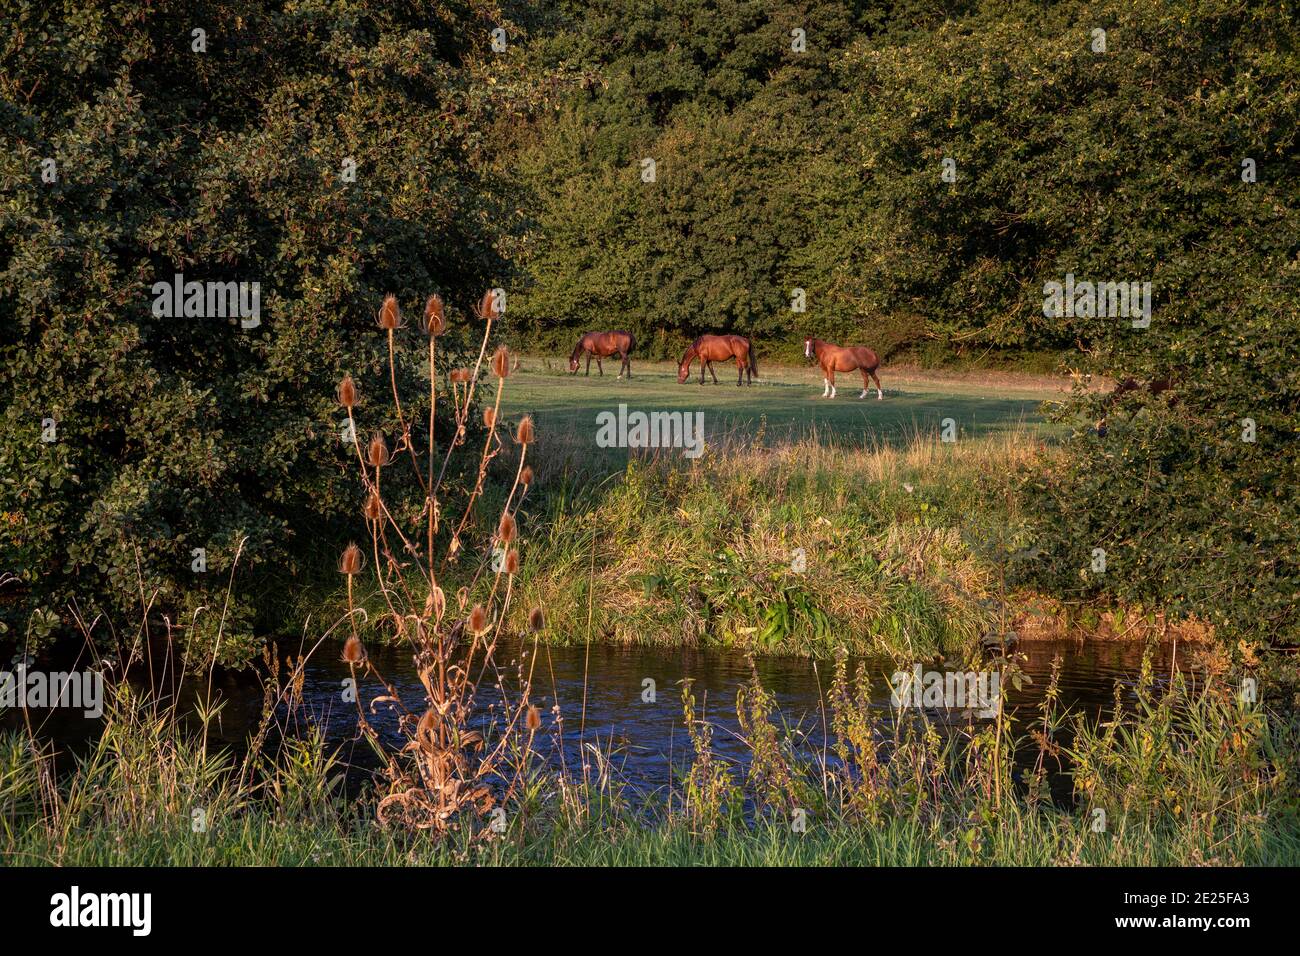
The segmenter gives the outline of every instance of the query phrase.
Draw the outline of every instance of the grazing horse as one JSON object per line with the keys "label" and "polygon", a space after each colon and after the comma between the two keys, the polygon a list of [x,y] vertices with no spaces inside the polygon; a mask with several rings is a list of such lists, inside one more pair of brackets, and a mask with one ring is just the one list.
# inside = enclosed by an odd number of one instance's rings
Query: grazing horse
{"label": "grazing horse", "polygon": [[696,339],[687,350],[679,364],[678,380],[681,384],[687,380],[691,363],[697,356],[700,360],[700,385],[704,384],[704,378],[706,367],[716,385],[718,381],[711,362],[735,358],[738,370],[738,387],[746,382],[751,385],[753,377],[758,374],[754,349],[750,340],[742,335],[727,335],[704,335]]}
{"label": "grazing horse", "polygon": [[823,372],[825,386],[823,397],[836,398],[835,372],[862,371],[863,389],[859,397],[867,398],[868,377],[875,382],[878,400],[883,398],[880,381],[876,373],[880,363],[876,353],[865,347],[840,347],[812,337],[805,339],[805,356],[816,359]]}
{"label": "grazing horse", "polygon": [[622,361],[618,378],[623,378],[624,371],[631,378],[630,354],[635,345],[633,336],[625,331],[611,331],[607,332],[589,332],[579,339],[570,357],[569,368],[571,374],[576,374],[580,361],[580,356],[586,351],[586,370],[585,374],[589,375],[591,357],[596,357],[599,375],[603,376],[603,366],[601,360],[614,354],[618,354]]}

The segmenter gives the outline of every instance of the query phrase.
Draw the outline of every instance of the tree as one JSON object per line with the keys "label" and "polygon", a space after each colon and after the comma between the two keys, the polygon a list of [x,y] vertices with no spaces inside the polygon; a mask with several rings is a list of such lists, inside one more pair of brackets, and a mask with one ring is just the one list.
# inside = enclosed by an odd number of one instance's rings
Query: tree
{"label": "tree", "polygon": [[[241,562],[220,659],[241,662],[256,643],[252,625],[256,610],[283,606],[282,582],[305,571],[332,519],[360,507],[346,481],[334,388],[346,370],[374,393],[387,388],[373,316],[385,292],[414,310],[431,291],[468,305],[506,272],[496,244],[509,224],[497,180],[475,156],[492,104],[469,79],[493,22],[488,4],[424,2],[395,6],[201,2],[35,4],[11,0],[4,11],[3,130],[0,302],[0,511],[0,569],[19,578],[4,589],[3,621],[35,646],[76,606],[88,620],[100,609],[139,615],[144,605],[178,625],[190,625],[198,606],[220,606],[237,553]],[[155,287],[181,273],[186,281],[258,284],[259,317],[167,315]],[[187,644],[213,653],[210,631],[181,630]]]}

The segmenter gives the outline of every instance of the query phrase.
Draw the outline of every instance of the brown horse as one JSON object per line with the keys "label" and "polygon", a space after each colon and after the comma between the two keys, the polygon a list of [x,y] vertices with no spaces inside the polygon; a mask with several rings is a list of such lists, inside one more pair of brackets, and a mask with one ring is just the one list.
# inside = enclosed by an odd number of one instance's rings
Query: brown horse
{"label": "brown horse", "polygon": [[718,381],[711,362],[735,358],[738,370],[738,387],[747,382],[751,385],[753,377],[758,374],[754,349],[750,340],[744,336],[734,335],[704,335],[696,339],[687,350],[679,364],[678,380],[681,384],[687,380],[691,363],[698,357],[700,361],[700,385],[704,384],[704,378],[706,367],[716,385]]}
{"label": "brown horse", "polygon": [[603,376],[602,359],[618,353],[622,361],[618,378],[623,378],[624,371],[631,378],[630,354],[635,345],[633,336],[625,331],[611,331],[609,332],[590,332],[580,338],[571,355],[569,362],[570,374],[576,374],[583,351],[587,354],[585,374],[589,375],[591,358],[596,356],[599,374]]}
{"label": "brown horse", "polygon": [[859,397],[867,398],[868,377],[875,382],[878,400],[884,398],[876,371],[880,363],[876,354],[867,347],[840,347],[812,337],[805,339],[805,355],[810,358],[815,357],[823,372],[825,386],[823,397],[836,398],[835,372],[862,371],[863,389]]}

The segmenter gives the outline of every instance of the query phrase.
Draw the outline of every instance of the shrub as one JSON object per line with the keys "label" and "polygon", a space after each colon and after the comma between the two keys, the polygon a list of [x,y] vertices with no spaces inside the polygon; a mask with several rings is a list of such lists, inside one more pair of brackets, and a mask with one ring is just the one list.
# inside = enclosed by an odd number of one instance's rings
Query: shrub
{"label": "shrub", "polygon": [[[377,393],[388,377],[383,346],[371,333],[382,293],[392,291],[412,306],[432,289],[462,303],[503,271],[492,242],[507,224],[495,208],[495,183],[474,158],[473,133],[488,106],[462,82],[476,22],[479,6],[436,2],[348,7],[163,2],[112,9],[77,0],[60,6],[5,2],[0,108],[3,130],[0,301],[0,574],[5,580],[0,625],[37,646],[57,635],[74,602],[84,615],[147,608],[182,625],[223,595],[237,556],[242,563],[220,656],[232,664],[248,658],[256,612],[282,605],[283,583],[307,574],[317,539],[359,504],[345,477],[346,452],[330,393],[345,370]],[[154,285],[179,273],[188,281],[260,283],[260,322],[158,315]],[[54,441],[41,441],[46,419],[54,421]],[[192,631],[185,639],[201,644],[212,635]]]}

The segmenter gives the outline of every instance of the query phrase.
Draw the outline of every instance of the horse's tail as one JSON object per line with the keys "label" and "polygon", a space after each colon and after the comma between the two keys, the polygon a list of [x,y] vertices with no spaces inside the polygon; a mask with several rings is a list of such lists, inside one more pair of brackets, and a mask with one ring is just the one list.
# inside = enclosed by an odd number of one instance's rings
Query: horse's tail
{"label": "horse's tail", "polygon": [[752,376],[758,376],[758,370],[756,360],[755,348],[752,339],[747,339],[748,345],[748,363],[749,371]]}
{"label": "horse's tail", "polygon": [[635,349],[635,339],[633,334],[629,332],[625,333],[627,340],[626,352],[629,354]]}

